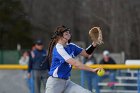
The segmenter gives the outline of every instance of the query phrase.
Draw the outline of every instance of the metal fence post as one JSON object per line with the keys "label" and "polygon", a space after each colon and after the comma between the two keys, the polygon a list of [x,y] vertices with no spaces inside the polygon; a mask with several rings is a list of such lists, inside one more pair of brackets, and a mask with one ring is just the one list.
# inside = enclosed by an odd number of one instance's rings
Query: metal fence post
{"label": "metal fence post", "polygon": [[[82,69],[81,72],[81,86],[84,87],[85,81],[84,75],[84,71]],[[82,58],[82,62],[84,65],[85,61],[84,57],[82,57]]]}

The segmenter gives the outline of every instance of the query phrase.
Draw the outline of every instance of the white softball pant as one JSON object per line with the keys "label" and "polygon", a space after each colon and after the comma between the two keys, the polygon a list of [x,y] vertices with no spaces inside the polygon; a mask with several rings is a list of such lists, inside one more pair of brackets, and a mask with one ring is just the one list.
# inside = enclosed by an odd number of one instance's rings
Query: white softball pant
{"label": "white softball pant", "polygon": [[93,93],[89,91],[90,90],[85,89],[82,87],[74,83],[70,80],[66,80],[52,77],[53,76],[50,76],[47,81],[46,86],[46,92],[44,93]]}

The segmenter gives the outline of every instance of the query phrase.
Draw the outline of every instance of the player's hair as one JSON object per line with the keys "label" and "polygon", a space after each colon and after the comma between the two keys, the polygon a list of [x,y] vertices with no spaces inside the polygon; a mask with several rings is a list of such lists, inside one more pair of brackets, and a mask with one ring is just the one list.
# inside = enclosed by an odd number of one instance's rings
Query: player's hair
{"label": "player's hair", "polygon": [[47,53],[48,60],[51,66],[52,58],[52,52],[54,47],[58,41],[60,37],[62,37],[64,32],[69,31],[69,28],[67,28],[64,26],[58,26],[55,31],[52,37],[51,36],[51,41],[49,42],[48,51],[48,55]]}

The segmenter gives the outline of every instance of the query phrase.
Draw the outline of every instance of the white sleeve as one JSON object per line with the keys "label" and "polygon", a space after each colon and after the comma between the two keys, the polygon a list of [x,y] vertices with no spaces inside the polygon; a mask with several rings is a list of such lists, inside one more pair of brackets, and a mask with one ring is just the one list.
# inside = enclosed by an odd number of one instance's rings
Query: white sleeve
{"label": "white sleeve", "polygon": [[29,61],[29,57],[23,58],[25,57],[21,57],[20,61],[19,59],[19,64],[22,65],[27,65]]}
{"label": "white sleeve", "polygon": [[24,58],[22,56],[19,61],[19,64],[22,65],[24,64]]}
{"label": "white sleeve", "polygon": [[63,46],[59,44],[57,44],[56,47],[57,51],[65,61],[71,58],[72,58],[65,50]]}

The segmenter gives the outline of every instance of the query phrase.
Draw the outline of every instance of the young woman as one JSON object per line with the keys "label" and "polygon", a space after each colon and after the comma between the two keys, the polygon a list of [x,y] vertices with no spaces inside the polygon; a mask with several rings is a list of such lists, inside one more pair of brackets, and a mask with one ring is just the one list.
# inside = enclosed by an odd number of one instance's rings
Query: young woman
{"label": "young woman", "polygon": [[83,70],[92,71],[90,72],[95,72],[101,68],[92,69],[78,61],[74,59],[73,58],[79,54],[85,57],[87,57],[92,54],[96,46],[93,42],[87,49],[80,48],[79,46],[78,46],[72,43],[70,43],[71,38],[70,29],[65,27],[66,26],[59,26],[61,27],[57,27],[56,32],[55,30],[53,37],[52,35],[52,40],[50,42],[48,50],[48,56],[49,60],[51,63],[51,65],[49,73],[50,76],[47,81],[46,88],[46,93],[91,93],[91,92],[78,85],[74,83],[69,79],[70,77],[70,72],[72,68],[72,65],[79,69]]}

